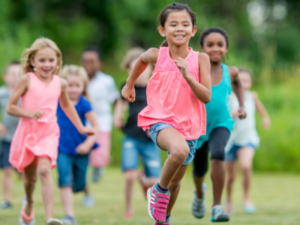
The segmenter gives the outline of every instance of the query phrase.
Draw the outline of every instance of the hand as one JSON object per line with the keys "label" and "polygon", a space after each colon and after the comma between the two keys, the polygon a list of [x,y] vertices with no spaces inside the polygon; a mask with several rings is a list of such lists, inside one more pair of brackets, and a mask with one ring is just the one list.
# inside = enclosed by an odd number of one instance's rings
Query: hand
{"label": "hand", "polygon": [[7,135],[7,131],[6,127],[2,124],[0,124],[0,135],[5,136]]}
{"label": "hand", "polygon": [[35,110],[37,111],[33,111],[31,112],[29,117],[32,119],[37,120],[41,117],[43,116],[44,112],[43,112],[39,110]]}
{"label": "hand", "polygon": [[246,113],[244,109],[244,107],[240,107],[238,111],[238,117],[241,119],[245,119],[246,117]]}
{"label": "hand", "polygon": [[135,100],[135,91],[134,87],[129,87],[127,83],[123,88],[121,92],[123,97],[130,102],[134,102]]}
{"label": "hand", "polygon": [[178,60],[175,60],[175,63],[178,68],[185,79],[190,75],[187,68],[187,64],[186,60],[179,57]]}
{"label": "hand", "polygon": [[78,131],[82,134],[85,134],[89,136],[94,135],[96,132],[94,128],[89,128],[85,127],[80,131]]}
{"label": "hand", "polygon": [[265,129],[269,129],[271,125],[271,123],[269,117],[264,117],[263,120],[263,126]]}
{"label": "hand", "polygon": [[76,148],[76,152],[81,155],[85,155],[88,154],[89,150],[90,152],[90,148],[83,143],[81,144]]}

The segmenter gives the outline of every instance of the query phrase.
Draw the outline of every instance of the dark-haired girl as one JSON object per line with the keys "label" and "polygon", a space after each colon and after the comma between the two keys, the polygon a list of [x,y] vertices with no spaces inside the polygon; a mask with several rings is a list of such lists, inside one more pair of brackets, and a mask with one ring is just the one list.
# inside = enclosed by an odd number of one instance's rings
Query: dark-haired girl
{"label": "dark-haired girl", "polygon": [[206,115],[204,103],[209,103],[211,96],[210,65],[208,55],[196,52],[188,47],[190,38],[194,36],[197,30],[196,25],[196,17],[192,10],[186,5],[175,3],[166,7],[161,13],[158,18],[158,30],[161,36],[166,38],[163,47],[150,49],[141,55],[138,59],[122,91],[123,97],[132,103],[135,99],[134,83],[139,76],[147,67],[149,63],[155,64],[155,69],[147,87],[147,98],[148,106],[142,110],[138,117],[138,125],[145,130],[149,130],[153,140],[160,148],[168,151],[169,156],[164,165],[159,183],[148,189],[147,197],[148,199],[148,212],[150,216],[155,222],[155,224],[169,224],[171,211],[179,194],[180,184],[189,164],[193,161],[197,140],[199,136],[205,134]]}
{"label": "dark-haired girl", "polygon": [[193,168],[194,182],[196,187],[195,196],[192,205],[192,212],[195,217],[202,218],[205,213],[205,185],[203,182],[208,166],[208,153],[210,150],[211,166],[212,164],[211,177],[213,185],[213,205],[211,219],[212,222],[216,222],[229,221],[229,216],[225,214],[221,204],[221,198],[225,180],[225,147],[234,124],[234,122],[230,114],[229,99],[232,87],[238,98],[239,103],[238,118],[246,118],[243,102],[243,90],[238,75],[238,69],[235,67],[226,66],[222,61],[228,50],[229,45],[227,33],[223,29],[215,27],[206,29],[201,35],[200,42],[201,50],[209,56],[211,65],[211,72],[212,92],[211,101],[206,104],[207,121],[206,130],[206,135],[201,136],[198,140],[196,148],[196,154],[194,159]]}

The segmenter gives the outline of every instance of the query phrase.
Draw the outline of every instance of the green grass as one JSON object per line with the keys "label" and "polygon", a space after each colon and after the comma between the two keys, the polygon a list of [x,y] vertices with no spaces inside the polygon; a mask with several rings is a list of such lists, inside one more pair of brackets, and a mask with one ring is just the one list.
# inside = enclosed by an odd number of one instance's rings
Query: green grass
{"label": "green grass", "polygon": [[[235,200],[236,212],[228,224],[235,225],[278,225],[294,225],[299,224],[300,218],[298,211],[298,196],[300,196],[299,179],[298,175],[279,173],[281,174],[255,173],[253,182],[252,197],[258,209],[257,213],[253,215],[247,215],[242,212],[241,207],[241,187],[239,178],[235,186]],[[75,195],[75,207],[76,217],[80,225],[94,225],[98,224],[109,225],[126,224],[130,225],[153,224],[147,213],[147,205],[144,199],[140,188],[137,182],[135,187],[133,204],[134,204],[135,215],[133,219],[125,220],[122,217],[124,210],[123,185],[123,176],[119,169],[113,167],[108,168],[101,183],[97,184],[91,184],[91,189],[93,194],[96,198],[96,206],[90,209],[84,208],[81,204],[82,194]],[[190,207],[194,189],[190,170],[186,175],[182,183],[182,189],[176,205],[172,213],[172,225],[186,225],[199,224],[206,225],[211,224],[210,220],[210,210],[209,208],[204,219],[200,220],[195,219],[191,214]],[[24,195],[23,187],[21,181],[15,178],[15,182],[13,194],[13,209],[5,210],[0,210],[0,225],[9,225],[18,224],[18,219],[21,201]],[[38,183],[35,193],[35,201],[36,225],[43,224],[44,211],[40,192],[40,183]],[[55,204],[54,212],[56,217],[60,218],[64,215],[57,188],[56,187]],[[210,179],[207,178],[209,192],[207,198],[207,206],[210,206],[212,202],[211,185]],[[53,173],[56,178],[56,172],[54,169]]]}

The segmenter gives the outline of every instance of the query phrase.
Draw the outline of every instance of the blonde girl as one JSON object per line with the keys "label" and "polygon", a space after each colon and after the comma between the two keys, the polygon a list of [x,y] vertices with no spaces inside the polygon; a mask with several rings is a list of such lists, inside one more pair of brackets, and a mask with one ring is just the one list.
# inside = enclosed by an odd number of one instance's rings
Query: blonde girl
{"label": "blonde girl", "polygon": [[[90,150],[95,148],[99,145],[95,144],[97,137],[97,132],[93,135],[88,137],[85,135],[79,133],[62,109],[61,104],[59,104],[57,109],[58,123],[60,129],[59,150],[57,162],[57,169],[58,167],[60,193],[65,215],[63,219],[64,224],[74,224],[76,223],[73,205],[73,193],[81,192],[86,190],[86,175],[88,166]],[[63,68],[61,75],[67,82],[67,93],[77,112],[84,126],[88,120],[95,130],[98,130],[98,125],[95,113],[92,109],[91,103],[87,100],[89,99],[87,92],[88,78],[86,71],[81,67],[74,65],[68,65]],[[88,194],[85,198],[90,197]]]}
{"label": "blonde girl", "polygon": [[[19,171],[24,173],[24,184],[26,199],[24,199],[19,220],[21,225],[31,225],[35,223],[33,205],[33,193],[38,176],[42,185],[42,195],[45,211],[45,220],[47,225],[61,225],[62,221],[53,218],[54,189],[53,180],[51,174],[51,168],[55,167],[58,153],[59,131],[56,114],[57,106],[57,102],[59,99],[61,107],[80,133],[89,135],[95,133],[93,129],[84,127],[72,103],[68,98],[66,90],[67,84],[65,80],[58,77],[62,63],[62,55],[58,47],[52,40],[45,38],[37,38],[30,48],[25,50],[22,56],[22,73],[18,83],[10,98],[6,109],[8,114],[21,118],[12,142],[9,159],[11,164]],[[22,99],[21,107],[17,105],[20,98]]]}

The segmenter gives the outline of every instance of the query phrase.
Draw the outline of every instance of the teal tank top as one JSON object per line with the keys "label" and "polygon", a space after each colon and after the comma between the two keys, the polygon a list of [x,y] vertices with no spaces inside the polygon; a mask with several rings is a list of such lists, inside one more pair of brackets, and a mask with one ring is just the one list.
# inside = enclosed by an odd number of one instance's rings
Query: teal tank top
{"label": "teal tank top", "polygon": [[200,136],[196,145],[196,149],[200,148],[204,142],[208,141],[211,133],[216,127],[223,127],[227,128],[230,133],[233,128],[234,122],[230,113],[230,103],[229,99],[231,92],[231,80],[228,68],[225,64],[222,64],[223,76],[221,81],[217,86],[212,85],[212,94],[210,102],[205,105],[207,118],[206,123],[206,135]]}

